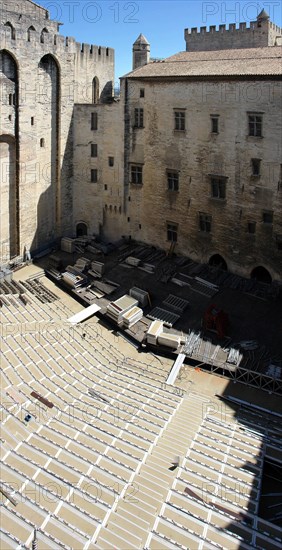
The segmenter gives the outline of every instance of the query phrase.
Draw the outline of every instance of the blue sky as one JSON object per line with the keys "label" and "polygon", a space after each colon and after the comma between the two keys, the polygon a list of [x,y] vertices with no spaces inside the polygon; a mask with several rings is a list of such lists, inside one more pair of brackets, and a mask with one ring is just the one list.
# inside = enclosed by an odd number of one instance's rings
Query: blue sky
{"label": "blue sky", "polygon": [[223,24],[244,21],[248,23],[256,18],[257,14],[264,8],[269,14],[270,19],[278,25],[282,27],[282,0],[269,0],[263,1],[245,0],[239,1],[163,0],[127,0],[123,1],[107,0],[36,0],[39,4],[49,9],[51,17],[62,22],[61,33],[66,36],[73,36],[79,42],[111,47],[115,49],[116,63],[115,80],[132,69],[132,45],[139,34],[143,33],[151,44],[151,57],[164,58],[185,49],[184,29],[187,28]]}

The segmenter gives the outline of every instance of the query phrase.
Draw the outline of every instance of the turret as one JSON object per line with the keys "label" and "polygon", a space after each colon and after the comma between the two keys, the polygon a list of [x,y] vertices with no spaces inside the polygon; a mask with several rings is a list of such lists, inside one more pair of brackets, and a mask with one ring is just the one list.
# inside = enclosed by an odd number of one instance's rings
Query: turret
{"label": "turret", "polygon": [[144,35],[140,34],[135,42],[134,41],[133,48],[133,70],[146,64],[149,63],[150,59],[150,45]]}
{"label": "turret", "polygon": [[258,14],[257,19],[257,21],[258,23],[263,21],[267,21],[269,20],[269,16],[265,10],[264,9]]}

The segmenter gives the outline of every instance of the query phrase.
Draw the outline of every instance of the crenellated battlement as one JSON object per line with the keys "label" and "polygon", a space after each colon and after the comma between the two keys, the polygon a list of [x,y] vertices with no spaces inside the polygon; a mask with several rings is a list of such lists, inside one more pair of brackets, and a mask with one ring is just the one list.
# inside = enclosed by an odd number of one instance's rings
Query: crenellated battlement
{"label": "crenellated battlement", "polygon": [[81,55],[79,56],[89,57],[97,61],[101,61],[105,62],[114,60],[114,49],[107,47],[103,47],[91,44],[80,43],[76,42],[76,53]]}
{"label": "crenellated battlement", "polygon": [[[258,26],[258,21],[251,21],[248,27],[246,22],[240,22],[237,28],[236,23],[232,23],[228,25],[228,29],[225,24],[220,24],[217,29],[216,25],[212,25],[208,27],[202,26],[198,28],[194,27],[190,29],[185,29],[185,36],[190,35],[210,33],[212,34],[216,32],[218,33],[227,32],[235,32],[233,31],[239,32],[246,31],[248,32],[258,28],[262,28],[262,25]],[[279,33],[282,33],[282,28],[271,22],[269,22],[269,27]]]}
{"label": "crenellated battlement", "polygon": [[270,21],[268,16],[261,18],[258,16],[257,20],[250,22],[248,26],[246,22],[240,22],[237,27],[237,23],[232,23],[228,25],[220,24],[217,28],[214,24],[208,27],[204,26],[199,28],[195,27],[190,29],[186,29],[184,34],[186,43],[186,51],[197,51],[206,50],[244,48],[272,46],[277,44],[277,38],[282,36],[282,29],[278,26]]}
{"label": "crenellated battlement", "polygon": [[88,58],[92,61],[107,63],[114,61],[114,49],[107,47],[102,47],[98,45],[79,43],[72,37],[65,37],[59,34],[61,23],[50,19],[48,10],[35,3],[30,0],[14,0],[11,6],[11,0],[2,0],[3,5],[0,11],[0,33],[1,41],[4,46],[25,47],[24,42],[40,46],[41,44],[44,49],[49,48],[54,54],[58,49],[58,53],[62,54],[64,49],[66,53],[76,54],[79,59]]}
{"label": "crenellated battlement", "polygon": [[39,31],[33,29],[33,25],[26,29],[20,28],[16,28],[12,26],[4,24],[0,25],[0,29],[1,47],[11,48],[18,47],[25,47],[23,43],[24,41],[29,48],[28,44],[40,47],[45,50],[47,46],[54,54],[57,50],[61,55],[64,49],[66,53],[76,54],[80,59],[88,57],[93,61],[106,63],[114,61],[114,49],[107,47],[103,47],[96,45],[76,42],[76,40],[72,37],[65,37],[59,34],[47,31],[47,27]]}

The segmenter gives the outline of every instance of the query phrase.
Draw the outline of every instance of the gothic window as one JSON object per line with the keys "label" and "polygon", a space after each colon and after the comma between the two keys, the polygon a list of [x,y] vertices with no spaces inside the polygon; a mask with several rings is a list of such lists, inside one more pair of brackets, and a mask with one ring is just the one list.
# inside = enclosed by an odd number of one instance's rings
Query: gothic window
{"label": "gothic window", "polygon": [[30,26],[28,29],[27,34],[27,38],[29,43],[31,41],[32,33],[36,31],[37,30],[33,27],[35,26]]}
{"label": "gothic window", "polygon": [[10,36],[12,40],[15,40],[16,36],[15,29],[11,23],[9,22],[7,22],[3,25],[8,28],[9,28],[10,32]]}
{"label": "gothic window", "polygon": [[41,33],[41,35],[40,39],[41,43],[45,43],[45,38],[48,33],[48,30],[45,28],[44,28]]}

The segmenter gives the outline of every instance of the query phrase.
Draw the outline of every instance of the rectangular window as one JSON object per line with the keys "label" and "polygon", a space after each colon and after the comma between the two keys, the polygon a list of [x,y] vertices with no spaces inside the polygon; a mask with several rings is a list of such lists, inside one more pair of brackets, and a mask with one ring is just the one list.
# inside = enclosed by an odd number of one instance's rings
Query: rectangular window
{"label": "rectangular window", "polygon": [[15,93],[13,94],[10,93],[9,96],[9,104],[10,106],[13,105],[15,106],[16,104],[16,97]]}
{"label": "rectangular window", "polygon": [[97,130],[98,126],[98,114],[96,112],[92,112],[94,113],[91,113],[91,130]]}
{"label": "rectangular window", "polygon": [[199,212],[199,227],[200,231],[204,232],[209,233],[211,232],[212,216],[208,214]]}
{"label": "rectangular window", "polygon": [[180,131],[185,131],[185,111],[181,111],[175,110],[174,113],[175,126],[175,130]]}
{"label": "rectangular window", "polygon": [[142,172],[142,166],[134,165],[132,165],[131,168],[131,183],[140,185],[143,183]]}
{"label": "rectangular window", "polygon": [[219,131],[218,129],[219,115],[211,115],[211,132],[214,133],[218,133]]}
{"label": "rectangular window", "polygon": [[260,170],[261,160],[259,159],[251,159],[252,175],[253,176],[260,176]]}
{"label": "rectangular window", "polygon": [[91,156],[92,158],[96,158],[97,156],[97,144],[91,144]]}
{"label": "rectangular window", "polygon": [[177,234],[178,228],[177,224],[171,223],[167,223],[167,240],[171,242],[177,242]]}
{"label": "rectangular window", "polygon": [[91,169],[91,183],[96,183],[98,179],[98,174],[97,169]]}
{"label": "rectangular window", "polygon": [[253,113],[248,115],[248,116],[249,136],[262,137],[262,115],[260,114]]}
{"label": "rectangular window", "polygon": [[253,234],[255,234],[256,230],[256,222],[248,222],[248,233]]}
{"label": "rectangular window", "polygon": [[273,222],[273,211],[264,211],[263,214],[263,223],[266,224],[272,224]]}
{"label": "rectangular window", "polygon": [[144,116],[144,112],[143,108],[135,108],[134,115],[134,126],[138,128],[143,128]]}
{"label": "rectangular window", "polygon": [[168,171],[167,174],[167,180],[168,190],[173,191],[178,191],[179,189],[179,173],[175,171]]}
{"label": "rectangular window", "polygon": [[108,165],[111,167],[115,166],[114,165],[114,157],[110,157],[112,156],[108,157]]}
{"label": "rectangular window", "polygon": [[34,117],[31,117],[31,124],[33,127],[34,123]]}
{"label": "rectangular window", "polygon": [[140,98],[144,98],[145,96],[145,90],[146,89],[142,88],[140,90]]}
{"label": "rectangular window", "polygon": [[226,197],[226,178],[222,177],[211,177],[211,194],[212,198],[223,199],[227,198]]}

